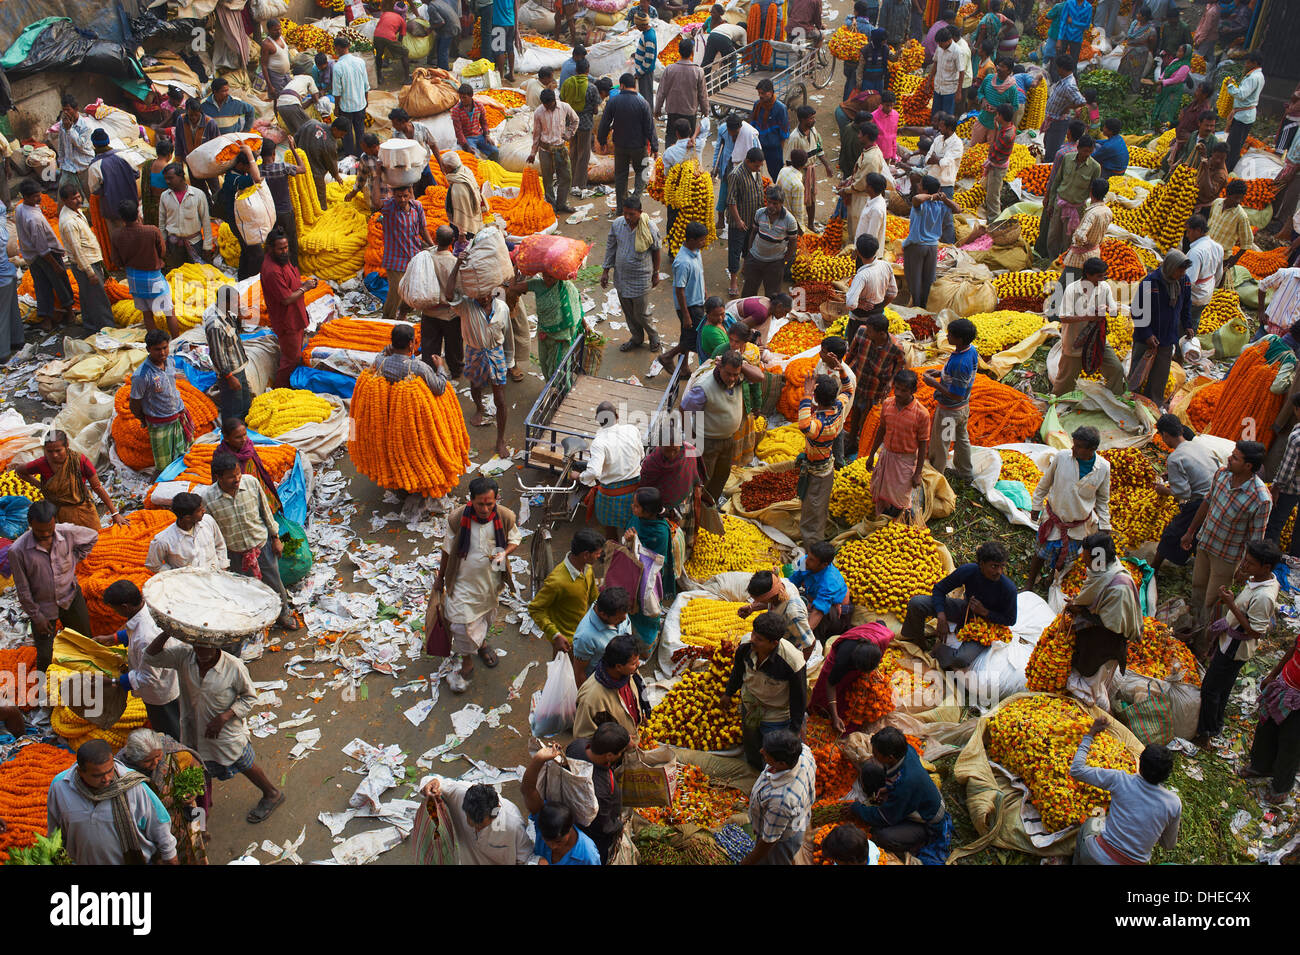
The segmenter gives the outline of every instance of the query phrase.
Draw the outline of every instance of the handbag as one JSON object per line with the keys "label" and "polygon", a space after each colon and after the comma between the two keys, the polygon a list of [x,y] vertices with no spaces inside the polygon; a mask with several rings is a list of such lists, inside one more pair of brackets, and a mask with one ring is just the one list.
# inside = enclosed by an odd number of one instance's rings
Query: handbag
{"label": "handbag", "polygon": [[660,615],[664,609],[662,603],[664,591],[662,573],[665,562],[665,556],[643,547],[637,539],[635,547],[636,554],[643,571],[637,596],[640,614],[656,617]]}
{"label": "handbag", "polygon": [[451,636],[442,613],[442,594],[440,594],[436,605],[427,609],[425,613],[433,613],[433,621],[426,623],[426,639],[424,651],[426,655],[441,657],[447,657],[451,655]]}
{"label": "handbag", "polygon": [[1127,383],[1130,391],[1139,391],[1145,386],[1155,359],[1159,343],[1158,339],[1153,338],[1148,341],[1147,348],[1140,360],[1132,365],[1129,372]]}
{"label": "handbag", "polygon": [[449,810],[442,797],[429,797],[416,812],[412,832],[412,844],[416,863],[426,865],[454,865],[459,863],[457,842]]}
{"label": "handbag", "polygon": [[678,762],[670,747],[658,746],[650,750],[641,750],[631,746],[625,755],[619,773],[622,792],[622,805],[626,808],[666,807],[671,805],[677,789],[679,770]]}
{"label": "handbag", "polygon": [[1104,351],[1106,344],[1106,321],[1104,317],[1087,322],[1077,342],[1080,351],[1082,371],[1089,374],[1097,372],[1101,368]]}
{"label": "handbag", "polygon": [[639,612],[639,596],[641,592],[645,568],[635,551],[623,544],[611,541],[605,544],[605,556],[606,570],[602,585],[602,591],[614,587],[620,587],[628,593],[633,603],[632,612]]}

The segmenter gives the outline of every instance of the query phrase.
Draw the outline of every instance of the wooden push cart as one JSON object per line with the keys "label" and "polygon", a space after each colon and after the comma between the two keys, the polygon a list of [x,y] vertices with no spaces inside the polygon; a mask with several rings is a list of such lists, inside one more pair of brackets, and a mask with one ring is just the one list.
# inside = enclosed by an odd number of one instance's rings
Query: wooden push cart
{"label": "wooden push cart", "polygon": [[[777,97],[791,112],[808,103],[808,82],[818,90],[828,86],[834,74],[834,62],[825,43],[814,45],[766,40],[757,40],[713,61],[706,78],[706,87],[712,111],[718,119],[733,111],[748,113],[758,98],[757,85],[763,79],[771,79]],[[771,57],[765,66],[761,61],[763,45],[771,47]]]}

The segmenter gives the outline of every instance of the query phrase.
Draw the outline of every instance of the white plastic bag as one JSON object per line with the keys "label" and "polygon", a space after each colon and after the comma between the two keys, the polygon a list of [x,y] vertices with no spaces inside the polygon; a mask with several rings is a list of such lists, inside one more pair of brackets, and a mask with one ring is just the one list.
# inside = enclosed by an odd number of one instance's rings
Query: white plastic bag
{"label": "white plastic bag", "polygon": [[[570,760],[562,753],[557,759],[548,761],[543,765],[537,784],[539,793],[546,802],[565,805],[572,811],[578,824],[582,826],[588,825],[597,817],[599,806],[595,792],[593,779],[594,765],[584,760]],[[529,755],[535,755],[542,745],[537,739],[529,743]]]}
{"label": "white plastic bag", "polygon": [[399,285],[400,296],[405,303],[418,310],[430,309],[443,301],[442,291],[433,260],[433,253],[427,248],[418,253],[411,259]]}
{"label": "white plastic bag", "polygon": [[543,688],[533,695],[530,716],[530,725],[533,735],[539,737],[550,737],[572,728],[576,711],[577,686],[571,661],[567,654],[558,654],[547,666],[547,678]]}
{"label": "white plastic bag", "polygon": [[55,417],[52,424],[52,429],[63,431],[72,437],[94,422],[106,420],[111,416],[114,406],[114,400],[112,396],[98,390],[93,384],[84,382],[71,382],[67,388],[65,405]]}
{"label": "white plastic bag", "polygon": [[263,180],[254,186],[251,192],[237,196],[233,204],[236,224],[246,244],[253,245],[263,243],[274,226],[277,217],[273,198],[267,183]]}

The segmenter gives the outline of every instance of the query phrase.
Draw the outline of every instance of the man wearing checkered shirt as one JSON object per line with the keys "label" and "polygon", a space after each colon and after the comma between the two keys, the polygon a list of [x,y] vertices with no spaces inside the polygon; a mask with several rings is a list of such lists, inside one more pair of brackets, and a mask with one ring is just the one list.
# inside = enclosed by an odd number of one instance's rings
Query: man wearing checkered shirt
{"label": "man wearing checkered shirt", "polygon": [[[1269,490],[1257,474],[1263,463],[1266,448],[1257,441],[1238,441],[1224,468],[1220,469],[1212,479],[1209,492],[1201,504],[1181,542],[1184,550],[1190,550],[1194,540],[1198,543],[1193,573],[1192,607],[1200,625],[1212,618],[1211,611],[1219,599],[1219,588],[1231,584],[1237,564],[1248,542],[1263,538],[1268,523],[1272,502]],[[1255,426],[1264,427],[1271,423],[1259,422]]]}
{"label": "man wearing checkered shirt", "polygon": [[791,730],[775,730],[765,735],[761,752],[766,765],[751,790],[749,810],[756,846],[742,861],[741,865],[790,865],[801,846],[811,821],[811,810],[815,798],[816,764],[811,750]]}

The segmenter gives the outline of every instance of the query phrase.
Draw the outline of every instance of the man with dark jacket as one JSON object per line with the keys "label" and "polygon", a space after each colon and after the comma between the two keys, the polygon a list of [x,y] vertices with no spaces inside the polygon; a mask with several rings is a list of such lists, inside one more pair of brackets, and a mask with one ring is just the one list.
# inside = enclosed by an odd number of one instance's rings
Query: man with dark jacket
{"label": "man with dark jacket", "polygon": [[627,174],[630,165],[635,172],[633,195],[640,196],[644,188],[647,171],[647,154],[652,157],[658,154],[658,143],[650,104],[636,92],[636,78],[630,73],[624,73],[620,78],[620,93],[606,102],[596,138],[603,148],[607,143],[612,129],[614,148],[614,173],[616,196],[615,210],[609,218],[616,218],[622,214],[623,202],[627,194]]}

